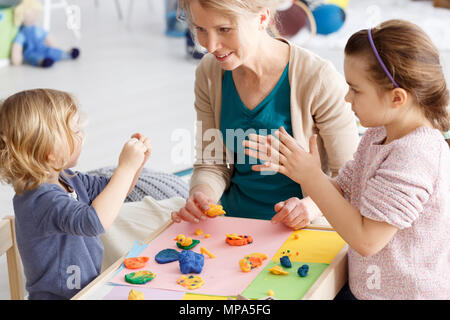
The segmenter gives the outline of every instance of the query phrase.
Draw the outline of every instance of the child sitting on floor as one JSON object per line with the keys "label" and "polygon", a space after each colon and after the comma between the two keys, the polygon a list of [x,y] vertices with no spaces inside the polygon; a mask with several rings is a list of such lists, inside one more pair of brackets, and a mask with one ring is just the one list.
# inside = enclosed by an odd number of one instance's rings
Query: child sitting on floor
{"label": "child sitting on floor", "polygon": [[390,20],[373,29],[359,31],[349,39],[345,49],[344,73],[350,88],[346,97],[364,127],[369,128],[363,137],[353,159],[342,167],[336,179],[331,179],[321,171],[315,136],[311,138],[309,152],[304,151],[282,127],[277,135],[279,140],[273,137],[254,136],[244,142],[246,153],[267,162],[262,165],[254,166],[253,170],[268,170],[281,172],[300,184],[317,205],[333,227],[349,245],[348,258],[350,298],[367,299],[450,299],[449,262],[450,224],[450,153],[447,139],[450,126],[448,110],[449,94],[440,62],[439,53],[427,35],[414,24],[399,20]]}
{"label": "child sitting on floor", "polygon": [[144,165],[150,156],[151,148],[149,139],[135,133],[130,140],[126,142],[119,157],[118,166],[111,178],[92,176],[69,170],[77,164],[84,138],[81,119],[77,105],[72,96],[64,92],[48,89],[35,89],[16,93],[0,103],[0,179],[13,186],[16,193],[13,200],[15,216],[17,242],[23,265],[26,278],[26,286],[30,299],[69,299],[100,274],[103,255],[103,246],[99,236],[112,225],[126,197],[133,188]]}

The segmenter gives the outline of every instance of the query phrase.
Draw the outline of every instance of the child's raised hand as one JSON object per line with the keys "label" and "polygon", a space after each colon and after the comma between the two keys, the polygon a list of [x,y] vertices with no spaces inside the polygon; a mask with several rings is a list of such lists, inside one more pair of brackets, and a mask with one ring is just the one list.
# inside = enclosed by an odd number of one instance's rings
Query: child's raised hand
{"label": "child's raised hand", "polygon": [[133,171],[137,171],[141,167],[143,163],[145,158],[145,154],[148,149],[146,145],[141,141],[136,138],[132,138],[126,142],[123,148],[119,157],[119,162],[118,166],[120,167],[127,168]]}
{"label": "child's raised hand", "polygon": [[255,165],[251,168],[256,171],[274,171],[279,172],[287,176],[299,184],[307,179],[313,179],[315,175],[321,171],[320,158],[317,146],[317,136],[313,135],[310,139],[309,144],[310,148],[310,152],[306,152],[297,142],[293,137],[289,135],[283,127],[282,127],[274,133],[279,139],[279,140],[270,135],[264,136],[253,134],[249,134],[249,140],[243,140],[243,146],[246,147],[245,152],[248,155],[267,162],[261,165]]}
{"label": "child's raised hand", "polygon": [[151,154],[152,147],[151,146],[151,142],[150,138],[146,137],[140,133],[136,133],[132,135],[131,138],[135,138],[139,140],[147,147],[147,151],[145,153],[144,163],[143,164],[148,160]]}

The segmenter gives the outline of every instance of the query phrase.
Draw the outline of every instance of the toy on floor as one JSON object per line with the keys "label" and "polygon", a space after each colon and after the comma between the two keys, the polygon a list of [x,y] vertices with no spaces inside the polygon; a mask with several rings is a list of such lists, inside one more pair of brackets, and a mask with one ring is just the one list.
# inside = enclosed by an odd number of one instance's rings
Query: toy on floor
{"label": "toy on floor", "polygon": [[11,52],[11,61],[13,65],[20,65],[24,61],[31,65],[47,68],[52,66],[56,62],[62,60],[77,59],[80,53],[79,48],[73,48],[68,51],[65,51],[56,47],[48,32],[41,27],[37,25],[39,19],[42,11],[42,5],[36,0],[23,0],[22,3],[15,8],[15,24],[20,27],[12,45]]}
{"label": "toy on floor", "polygon": [[197,274],[201,273],[204,265],[204,256],[201,254],[190,251],[183,250],[179,255],[179,264],[181,273],[185,274],[192,273],[197,273]]}
{"label": "toy on floor", "polygon": [[149,271],[139,271],[131,273],[125,275],[125,281],[132,284],[144,284],[152,280],[156,275],[153,273]]}
{"label": "toy on floor", "polygon": [[231,233],[233,234],[226,234],[226,240],[225,238],[226,243],[232,246],[241,246],[249,244],[253,242],[253,238],[251,236],[245,235],[238,235],[235,233]]}
{"label": "toy on floor", "polygon": [[163,249],[165,250],[161,250],[155,257],[156,262],[160,264],[164,264],[179,260],[179,252],[173,249]]}
{"label": "toy on floor", "polygon": [[210,206],[210,207],[207,211],[203,212],[210,217],[215,217],[217,216],[226,214],[227,213],[223,210],[223,206],[211,203]]}
{"label": "toy on floor", "polygon": [[189,250],[196,246],[201,241],[184,236],[183,234],[179,234],[176,238],[172,239],[177,241],[176,244],[179,248],[185,250]]}
{"label": "toy on floor", "polygon": [[200,276],[188,275],[190,276],[182,275],[177,281],[177,283],[190,290],[196,289],[201,287],[204,283],[204,281]]}
{"label": "toy on floor", "polygon": [[238,262],[240,267],[243,272],[248,272],[257,267],[261,266],[264,259],[265,260],[268,258],[266,254],[262,253],[253,253],[251,254],[246,256]]}
{"label": "toy on floor", "polygon": [[145,267],[145,265],[150,258],[148,257],[137,257],[133,258],[128,258],[123,261],[125,268],[130,269],[139,269]]}
{"label": "toy on floor", "polygon": [[128,300],[145,300],[144,298],[144,294],[142,292],[132,289],[131,289],[129,293]]}

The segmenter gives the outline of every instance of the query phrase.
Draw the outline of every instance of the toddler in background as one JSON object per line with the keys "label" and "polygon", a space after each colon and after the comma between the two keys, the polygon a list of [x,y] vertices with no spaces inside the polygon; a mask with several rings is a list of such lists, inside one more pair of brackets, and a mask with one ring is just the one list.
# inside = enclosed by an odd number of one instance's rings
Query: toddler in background
{"label": "toddler in background", "polygon": [[16,236],[26,278],[26,288],[29,294],[29,299],[69,299],[100,274],[103,255],[103,246],[99,236],[112,225],[126,197],[132,190],[151,152],[150,139],[135,133],[124,146],[119,157],[118,166],[111,178],[87,175],[69,170],[76,165],[81,151],[84,138],[82,123],[76,102],[70,94],[60,91],[48,89],[35,89],[16,93],[0,103],[0,177],[2,181],[12,185],[16,193],[13,200],[15,216]]}

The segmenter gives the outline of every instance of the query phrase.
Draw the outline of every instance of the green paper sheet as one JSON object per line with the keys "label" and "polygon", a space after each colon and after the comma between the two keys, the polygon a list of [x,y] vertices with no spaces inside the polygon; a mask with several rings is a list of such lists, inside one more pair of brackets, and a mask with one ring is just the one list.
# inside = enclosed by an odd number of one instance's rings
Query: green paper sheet
{"label": "green paper sheet", "polygon": [[[270,261],[267,265],[244,291],[242,295],[250,299],[259,299],[268,296],[268,290],[274,291],[274,298],[278,300],[297,300],[301,299],[322,273],[329,265],[324,263],[292,262],[292,268],[286,268],[282,267],[285,271],[289,271],[289,275],[274,275],[268,270],[276,265],[281,266],[279,262],[277,263]],[[309,264],[309,271],[307,276],[303,278],[298,275],[296,270],[304,264]]]}

